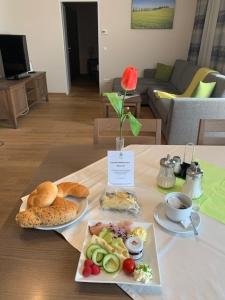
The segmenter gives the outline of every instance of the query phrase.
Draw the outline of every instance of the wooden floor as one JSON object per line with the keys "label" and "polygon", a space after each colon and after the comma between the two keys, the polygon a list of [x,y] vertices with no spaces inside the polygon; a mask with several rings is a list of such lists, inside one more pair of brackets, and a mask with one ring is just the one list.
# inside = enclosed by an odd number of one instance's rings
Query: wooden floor
{"label": "wooden floor", "polygon": [[[11,129],[9,124],[4,121],[0,121],[0,141],[4,141],[4,145],[0,147],[0,197],[1,203],[0,210],[3,210],[5,218],[0,220],[0,226],[1,226],[15,205],[14,203],[18,200],[26,188],[51,147],[56,147],[59,145],[82,144],[92,144],[94,118],[103,117],[103,110],[101,101],[96,84],[89,85],[79,84],[79,86],[73,87],[69,96],[63,95],[49,95],[49,103],[38,104],[32,107],[28,115],[24,116],[19,119],[19,129]],[[141,118],[151,118],[152,115],[148,107],[142,107],[141,114]]]}

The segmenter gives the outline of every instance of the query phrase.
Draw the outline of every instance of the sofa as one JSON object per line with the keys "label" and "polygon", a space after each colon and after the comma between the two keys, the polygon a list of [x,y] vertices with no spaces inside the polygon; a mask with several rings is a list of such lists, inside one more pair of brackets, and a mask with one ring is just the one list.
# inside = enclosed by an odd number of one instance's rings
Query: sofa
{"label": "sofa", "polygon": [[[155,69],[148,69],[144,70],[143,78],[139,78],[136,91],[141,95],[143,104],[148,104],[156,118],[162,119],[162,132],[168,144],[185,144],[190,142],[195,143],[197,142],[198,129],[200,119],[225,119],[225,77],[219,73],[215,72],[208,74],[204,80],[204,82],[216,82],[215,88],[210,98],[185,98],[181,97],[172,99],[160,99],[155,97],[154,89],[176,94],[182,94],[186,89],[192,80],[193,76],[200,67],[181,59],[175,61],[172,74],[168,82],[162,81],[154,79]],[[120,78],[115,78],[113,84],[113,90],[117,91],[121,90],[120,83]]]}

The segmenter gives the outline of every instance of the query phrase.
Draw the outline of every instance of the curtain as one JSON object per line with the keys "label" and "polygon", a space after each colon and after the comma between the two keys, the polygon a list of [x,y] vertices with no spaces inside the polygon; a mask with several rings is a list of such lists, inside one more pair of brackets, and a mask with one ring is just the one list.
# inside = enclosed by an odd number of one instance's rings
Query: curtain
{"label": "curtain", "polygon": [[211,56],[213,48],[214,40],[217,24],[218,17],[220,9],[220,6],[221,0],[208,0],[207,10],[205,20],[204,27],[202,35],[201,44],[198,59],[198,64],[199,66],[210,67],[211,63]]}
{"label": "curtain", "polygon": [[201,66],[209,67],[220,72],[225,75],[225,0],[197,0],[196,14],[190,47],[188,56],[188,60],[192,62]]}
{"label": "curtain", "polygon": [[210,67],[220,72],[225,75],[225,0],[221,0],[218,17],[216,27],[213,44],[211,56],[211,60]]}
{"label": "curtain", "polygon": [[196,10],[196,14],[195,18],[193,31],[192,35],[191,42],[188,55],[188,60],[196,64],[198,63],[198,59],[201,45],[203,31],[206,17],[208,2],[208,0],[198,0]]}

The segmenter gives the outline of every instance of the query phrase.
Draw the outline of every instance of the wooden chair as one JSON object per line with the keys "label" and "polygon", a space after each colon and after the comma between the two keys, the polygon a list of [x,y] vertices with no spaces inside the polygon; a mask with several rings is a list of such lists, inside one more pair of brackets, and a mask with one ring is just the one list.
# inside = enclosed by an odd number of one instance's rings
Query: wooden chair
{"label": "wooden chair", "polygon": [[[132,144],[161,144],[161,119],[139,119],[142,125],[142,129],[138,137],[133,136],[129,124],[127,119],[123,125],[123,136],[125,140],[125,145]],[[94,120],[94,144],[116,145],[116,138],[119,134],[119,120],[116,118],[100,118]]]}
{"label": "wooden chair", "polygon": [[197,143],[199,145],[225,145],[225,119],[201,119],[199,123],[199,127]]}

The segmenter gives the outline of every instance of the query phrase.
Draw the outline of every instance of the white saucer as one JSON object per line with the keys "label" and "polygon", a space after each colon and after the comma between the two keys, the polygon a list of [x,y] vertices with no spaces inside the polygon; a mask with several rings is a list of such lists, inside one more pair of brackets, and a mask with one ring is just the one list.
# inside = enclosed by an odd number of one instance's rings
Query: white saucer
{"label": "white saucer", "polygon": [[[156,222],[165,229],[171,232],[181,234],[188,234],[192,233],[194,234],[192,225],[190,224],[186,229],[181,223],[177,222],[174,222],[168,219],[165,212],[165,203],[160,203],[156,208],[154,212],[154,217]],[[194,212],[192,212],[192,219],[196,229],[199,227],[200,223],[200,217],[198,213]]]}

